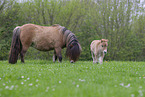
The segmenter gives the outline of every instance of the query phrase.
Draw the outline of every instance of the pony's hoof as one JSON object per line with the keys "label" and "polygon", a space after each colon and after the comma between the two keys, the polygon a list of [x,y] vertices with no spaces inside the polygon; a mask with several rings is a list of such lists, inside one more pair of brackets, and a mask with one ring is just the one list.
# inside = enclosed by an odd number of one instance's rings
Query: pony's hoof
{"label": "pony's hoof", "polygon": [[71,59],[70,63],[74,63],[73,59],[72,61]]}

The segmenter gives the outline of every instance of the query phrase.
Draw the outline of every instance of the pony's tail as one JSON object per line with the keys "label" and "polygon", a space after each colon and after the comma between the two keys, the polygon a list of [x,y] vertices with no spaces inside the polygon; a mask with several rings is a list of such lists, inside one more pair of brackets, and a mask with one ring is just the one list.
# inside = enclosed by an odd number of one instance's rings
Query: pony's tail
{"label": "pony's tail", "polygon": [[22,45],[21,46],[20,35],[20,28],[18,27],[16,27],[13,32],[12,42],[11,43],[11,47],[9,55],[9,63],[13,64],[17,63],[18,55],[20,53]]}
{"label": "pony's tail", "polygon": [[75,43],[71,43],[68,47],[67,45],[66,54],[66,56],[69,57],[70,61],[72,59],[74,62],[77,61],[80,55],[81,51],[81,47],[79,43],[77,42],[73,42]]}

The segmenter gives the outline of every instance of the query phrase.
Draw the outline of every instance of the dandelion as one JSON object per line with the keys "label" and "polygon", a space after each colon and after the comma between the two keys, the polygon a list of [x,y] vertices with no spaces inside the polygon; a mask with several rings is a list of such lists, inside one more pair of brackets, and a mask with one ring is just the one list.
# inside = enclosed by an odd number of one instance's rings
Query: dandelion
{"label": "dandelion", "polygon": [[24,78],[24,76],[21,76],[21,78]]}

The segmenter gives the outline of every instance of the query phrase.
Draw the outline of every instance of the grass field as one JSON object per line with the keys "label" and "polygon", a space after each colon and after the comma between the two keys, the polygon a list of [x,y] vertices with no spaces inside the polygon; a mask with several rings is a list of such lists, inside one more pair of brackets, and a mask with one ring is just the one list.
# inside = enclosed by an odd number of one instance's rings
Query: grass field
{"label": "grass field", "polygon": [[0,61],[0,97],[145,97],[145,62],[126,62],[116,61],[104,62],[102,65],[98,64],[93,64],[92,61],[79,61],[73,64],[69,63],[69,61],[64,61],[61,63],[57,63],[59,62],[53,63],[52,61],[42,60],[27,60],[26,59],[25,64],[21,64],[19,60],[18,63],[14,65],[8,64],[8,62],[6,61]]}

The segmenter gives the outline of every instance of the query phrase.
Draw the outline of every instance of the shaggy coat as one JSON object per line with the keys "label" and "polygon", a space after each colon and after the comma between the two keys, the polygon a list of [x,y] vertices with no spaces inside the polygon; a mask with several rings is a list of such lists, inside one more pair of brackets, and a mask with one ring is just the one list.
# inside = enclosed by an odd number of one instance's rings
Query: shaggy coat
{"label": "shaggy coat", "polygon": [[106,53],[107,55],[107,50],[108,42],[107,44],[108,40],[106,39],[102,39],[100,40],[96,40],[92,41],[91,45],[90,46],[92,56],[93,60],[93,63],[98,63],[102,64],[103,63],[103,59],[105,55]]}
{"label": "shaggy coat", "polygon": [[64,27],[57,24],[50,26],[41,26],[33,24],[24,24],[26,25],[16,27],[13,32],[13,34],[11,46],[9,58],[9,63],[11,63],[13,64],[17,62],[18,56],[20,52],[21,60],[21,62],[24,62],[24,56],[29,47],[32,46],[37,49],[41,51],[47,51],[54,50],[53,61],[55,62],[58,56],[59,63],[60,62],[62,61],[62,57],[61,52],[62,48],[67,47],[66,55],[68,56],[71,62],[75,62],[78,58],[80,56],[81,48],[81,47],[76,37],[72,32],[68,30]]}

